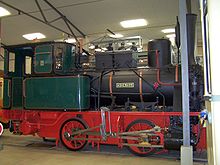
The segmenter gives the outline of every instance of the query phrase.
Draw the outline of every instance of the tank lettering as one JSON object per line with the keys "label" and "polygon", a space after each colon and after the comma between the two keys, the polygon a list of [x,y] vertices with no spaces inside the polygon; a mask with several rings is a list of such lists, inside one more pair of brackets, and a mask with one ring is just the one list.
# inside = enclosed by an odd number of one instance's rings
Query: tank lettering
{"label": "tank lettering", "polygon": [[126,83],[116,83],[116,88],[134,88],[134,82],[128,82]]}

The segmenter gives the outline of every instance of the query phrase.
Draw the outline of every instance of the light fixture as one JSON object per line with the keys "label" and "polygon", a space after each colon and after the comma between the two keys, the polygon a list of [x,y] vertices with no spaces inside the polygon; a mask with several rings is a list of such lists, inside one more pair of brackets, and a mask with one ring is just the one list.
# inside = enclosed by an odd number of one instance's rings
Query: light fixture
{"label": "light fixture", "polygon": [[71,43],[75,43],[76,42],[75,38],[69,38],[64,40],[66,41],[64,42]]}
{"label": "light fixture", "polygon": [[133,20],[127,20],[120,22],[121,26],[124,28],[130,28],[137,27],[146,26],[148,24],[146,20],[144,19],[135,19]]}
{"label": "light fixture", "polygon": [[113,35],[113,34],[108,35],[112,38],[122,38],[124,36],[122,34],[116,33],[116,34]]}
{"label": "light fixture", "polygon": [[171,34],[166,35],[167,38],[175,38],[175,33]]}
{"label": "light fixture", "polygon": [[166,33],[175,33],[175,29],[173,28],[167,28],[169,29],[165,29],[161,30],[161,32]]}
{"label": "light fixture", "polygon": [[97,52],[101,52],[103,50],[100,48],[96,48],[95,51]]}
{"label": "light fixture", "polygon": [[42,39],[47,37],[43,34],[41,33],[40,33],[30,33],[28,34],[21,35],[26,39],[29,40]]}
{"label": "light fixture", "polygon": [[175,45],[175,38],[176,36],[174,32],[173,34],[169,34],[165,36],[168,38],[170,39],[168,40],[170,40],[172,45]]}
{"label": "light fixture", "polygon": [[130,36],[132,37],[128,37],[125,39],[141,39],[141,36]]}
{"label": "light fixture", "polygon": [[89,47],[89,49],[95,49],[95,45],[91,44]]}
{"label": "light fixture", "polygon": [[132,42],[127,42],[129,43],[125,43],[127,44],[125,45],[132,46]]}
{"label": "light fixture", "polygon": [[0,7],[0,17],[7,16],[7,15],[11,15],[11,13],[6,9],[2,7]]}
{"label": "light fixture", "polygon": [[97,45],[95,45],[95,51],[97,52],[101,52],[103,50]]}
{"label": "light fixture", "polygon": [[105,51],[109,50],[105,47],[101,48],[101,49]]}

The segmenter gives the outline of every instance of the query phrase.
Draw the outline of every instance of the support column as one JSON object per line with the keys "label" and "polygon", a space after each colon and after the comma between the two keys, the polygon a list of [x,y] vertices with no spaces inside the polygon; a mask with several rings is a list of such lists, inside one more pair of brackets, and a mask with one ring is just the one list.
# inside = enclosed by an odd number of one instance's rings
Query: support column
{"label": "support column", "polygon": [[208,108],[210,113],[211,119],[208,123],[207,134],[208,146],[206,147],[210,150],[208,150],[208,164],[211,165],[219,165],[220,163],[220,129],[219,131],[220,125],[219,119],[220,115],[220,81],[219,77],[220,59],[220,51],[219,47],[220,31],[219,29],[220,25],[220,1],[218,0],[209,0],[208,3],[208,27],[209,27],[208,31],[209,37],[208,36],[209,42],[210,61],[211,81],[211,98],[208,102],[210,108]]}
{"label": "support column", "polygon": [[179,0],[179,18],[180,24],[181,52],[181,61],[182,81],[182,101],[183,121],[183,146],[181,146],[181,165],[193,165],[193,153],[192,146],[190,146],[190,128],[189,109],[189,84],[188,65],[188,55],[187,36],[187,24],[186,20],[187,8],[187,0]]}
{"label": "support column", "polygon": [[[1,17],[0,19],[0,55],[1,53]],[[3,128],[4,129],[2,124],[0,122],[0,136],[1,136],[3,132]],[[3,148],[3,145],[0,139],[0,150],[4,149]],[[1,115],[0,117],[2,117]]]}

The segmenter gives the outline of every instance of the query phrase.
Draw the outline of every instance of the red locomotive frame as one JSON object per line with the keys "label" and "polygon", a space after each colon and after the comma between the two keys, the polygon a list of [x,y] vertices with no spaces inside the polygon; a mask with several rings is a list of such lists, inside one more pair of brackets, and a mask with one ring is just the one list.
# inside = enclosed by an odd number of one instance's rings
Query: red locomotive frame
{"label": "red locomotive frame", "polygon": [[[100,144],[110,144],[117,145],[120,149],[124,146],[129,146],[129,149],[134,153],[140,155],[145,155],[151,153],[153,153],[155,148],[159,148],[164,149],[164,134],[169,126],[170,122],[170,116],[182,116],[182,112],[122,112],[98,111],[74,112],[37,111],[21,110],[3,110],[4,116],[14,121],[22,121],[20,122],[14,122],[14,132],[21,132],[25,135],[36,134],[41,137],[55,138],[58,146],[59,139],[69,150],[81,150],[88,142],[95,146],[96,144],[99,150]],[[201,128],[199,143],[196,146],[196,150],[206,149],[206,139],[205,128]],[[199,134],[198,124],[193,127],[194,134]],[[152,138],[152,141],[146,142],[139,140],[145,137],[149,139]],[[191,112],[189,116],[198,116],[199,112]],[[142,146],[145,149],[141,151]]]}

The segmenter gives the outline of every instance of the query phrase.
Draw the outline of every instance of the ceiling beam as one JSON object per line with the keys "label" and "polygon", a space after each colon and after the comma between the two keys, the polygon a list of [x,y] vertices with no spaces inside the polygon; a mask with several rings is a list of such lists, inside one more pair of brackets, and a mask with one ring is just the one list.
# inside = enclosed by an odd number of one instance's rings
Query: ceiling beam
{"label": "ceiling beam", "polygon": [[35,4],[36,3],[39,10],[45,22],[48,22],[45,15],[44,16],[44,12],[43,12],[41,7],[38,1],[39,0],[35,0]]}
{"label": "ceiling beam", "polygon": [[65,16],[56,8],[47,0],[44,0],[44,2],[48,4],[51,8],[63,18],[63,20],[69,24],[74,28],[84,37],[87,36],[77,27]]}
{"label": "ceiling beam", "polygon": [[[0,3],[4,4],[4,5],[9,7],[17,11],[19,12],[17,13],[23,14],[30,17],[35,20],[42,23],[55,29],[66,34],[66,35],[74,37],[76,39],[77,43],[79,43],[76,36],[73,32],[69,25],[69,24],[73,27],[75,26],[61,13],[60,12],[60,17],[56,19],[55,20],[55,21],[59,19],[63,19],[63,20],[70,31],[72,33],[67,32],[56,26],[51,24],[51,22],[54,22],[54,20],[50,22],[48,22],[44,14],[42,15],[44,19],[45,20],[43,20],[28,13],[20,9],[5,2],[1,0],[0,1]],[[85,34],[80,31],[77,30],[79,30],[78,28],[76,29],[84,38],[85,36]],[[40,5],[37,2],[36,0],[37,5]],[[48,6],[52,6],[51,4]],[[47,2],[49,3],[48,0]],[[41,15],[43,12],[42,10],[42,12]]]}
{"label": "ceiling beam", "polygon": [[69,33],[53,25],[49,24],[38,18],[26,12],[11,5],[3,1],[0,1],[0,3],[1,3],[19,12],[20,13],[21,13],[32,18],[33,19],[37,20],[37,21],[49,26],[55,29],[68,35],[72,36],[73,35]]}

